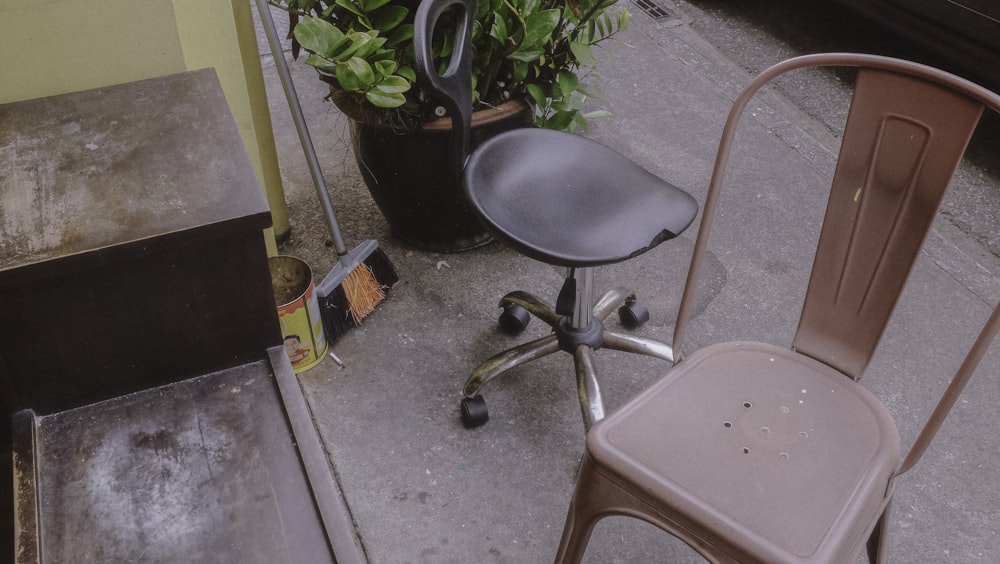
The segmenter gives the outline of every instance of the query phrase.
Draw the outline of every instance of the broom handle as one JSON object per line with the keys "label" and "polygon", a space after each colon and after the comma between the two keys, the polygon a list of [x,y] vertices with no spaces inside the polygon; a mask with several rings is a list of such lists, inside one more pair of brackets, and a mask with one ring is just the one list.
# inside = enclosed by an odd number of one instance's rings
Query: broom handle
{"label": "broom handle", "polygon": [[315,151],[292,80],[291,75],[280,44],[274,22],[266,0],[255,0],[263,25],[273,60],[274,59],[279,76],[305,156],[314,185],[324,211],[327,224],[333,239],[335,250],[339,256],[345,256],[348,251],[342,236]]}

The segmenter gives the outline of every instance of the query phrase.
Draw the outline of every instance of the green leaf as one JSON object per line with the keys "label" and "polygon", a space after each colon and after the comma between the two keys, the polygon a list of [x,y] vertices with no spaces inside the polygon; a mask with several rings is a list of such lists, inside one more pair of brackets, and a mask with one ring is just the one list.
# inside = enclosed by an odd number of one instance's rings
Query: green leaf
{"label": "green leaf", "polygon": [[350,32],[347,36],[350,40],[346,47],[335,54],[335,59],[339,62],[346,62],[361,50],[366,48],[377,34],[377,32]]}
{"label": "green leaf", "polygon": [[411,67],[405,66],[401,66],[397,68],[395,74],[402,77],[406,79],[411,83],[416,82],[416,76],[415,71]]}
{"label": "green leaf", "polygon": [[375,76],[374,71],[369,63],[363,59],[358,57],[353,57],[347,61],[347,65],[357,76],[363,89],[371,88],[375,80]]}
{"label": "green leaf", "polygon": [[547,98],[542,90],[538,85],[534,84],[528,84],[525,88],[530,96],[532,97],[535,102],[537,107],[542,108],[546,107],[547,103]]}
{"label": "green leaf", "polygon": [[342,51],[350,46],[352,42],[352,38],[348,35],[344,35],[341,40],[332,45],[331,52],[335,56],[327,58],[335,58],[336,54]]}
{"label": "green leaf", "polygon": [[335,74],[337,64],[329,60],[318,55],[312,54],[304,62],[308,65],[312,66],[320,71],[329,74]]}
{"label": "green leaf", "polygon": [[515,82],[522,82],[527,76],[528,71],[529,67],[526,62],[516,61],[513,66],[512,75],[512,80]]}
{"label": "green leaf", "polygon": [[577,126],[585,133],[589,132],[589,127],[586,118],[579,112],[574,113],[572,123]]}
{"label": "green leaf", "polygon": [[623,10],[618,13],[618,30],[622,31],[628,28],[630,21],[630,14],[627,10]]}
{"label": "green leaf", "polygon": [[435,49],[433,55],[435,60],[440,60],[443,62],[447,62],[451,55],[454,44],[454,38],[452,34],[447,34],[443,39],[443,41],[439,47],[439,50]]}
{"label": "green leaf", "polygon": [[353,71],[347,63],[341,62],[336,64],[335,76],[341,88],[346,91],[353,92],[358,92],[362,91],[360,78]]}
{"label": "green leaf", "polygon": [[543,45],[550,40],[553,32],[558,24],[559,18],[559,10],[551,9],[534,13],[525,17],[525,35],[522,43],[520,49],[536,49]]}
{"label": "green leaf", "polygon": [[364,17],[364,13],[361,8],[349,0],[335,0],[336,5],[340,6],[346,9],[350,12],[360,17]]}
{"label": "green leaf", "polygon": [[345,63],[338,63],[336,71],[336,77],[342,88],[346,90],[359,92],[368,90],[374,84],[375,78],[375,74],[368,62],[356,57],[353,57]]}
{"label": "green leaf", "polygon": [[594,60],[592,54],[592,50],[590,45],[574,41],[570,41],[570,50],[582,66],[583,65],[590,65]]}
{"label": "green leaf", "polygon": [[295,39],[307,50],[327,57],[331,56],[334,49],[343,42],[345,35],[332,24],[319,18],[305,18],[296,25],[294,32]]}
{"label": "green leaf", "polygon": [[509,59],[529,63],[537,62],[544,55],[544,51],[540,48],[531,50],[520,49],[508,56]]}
{"label": "green leaf", "polygon": [[546,128],[558,130],[567,130],[571,124],[576,113],[576,111],[568,111],[564,112],[557,112],[544,122]]}
{"label": "green leaf", "polygon": [[370,13],[378,9],[387,4],[391,0],[361,0],[359,4],[365,13]]}
{"label": "green leaf", "polygon": [[476,12],[473,19],[476,21],[482,21],[490,10],[490,1],[477,1],[476,4]]}
{"label": "green leaf", "polygon": [[382,61],[391,61],[395,62],[395,51],[387,49],[379,49],[378,51],[366,59],[372,64]]}
{"label": "green leaf", "polygon": [[[373,35],[369,35],[369,39],[363,42],[355,52],[354,56],[359,58],[366,59],[371,57],[383,46],[387,39],[381,37],[377,37]],[[375,31],[371,31],[370,34],[375,34]]]}
{"label": "green leaf", "polygon": [[403,24],[391,30],[386,38],[387,40],[385,44],[385,48],[393,48],[399,45],[412,41],[413,35],[413,24]]}
{"label": "green leaf", "polygon": [[579,83],[578,77],[574,73],[567,71],[560,71],[557,76],[557,82],[562,92],[562,96],[567,96],[576,90]]}
{"label": "green leaf", "polygon": [[404,6],[392,5],[383,8],[374,13],[371,17],[372,27],[380,32],[385,33],[392,30],[402,23],[406,18],[409,12]]}
{"label": "green leaf", "polygon": [[608,100],[605,94],[598,88],[585,83],[579,83],[577,86],[576,91],[589,98],[592,98],[607,103]]}
{"label": "green leaf", "polygon": [[387,77],[393,75],[396,69],[397,65],[395,61],[391,59],[373,61],[372,65],[377,77]]}
{"label": "green leaf", "polygon": [[401,106],[406,102],[406,98],[402,94],[396,93],[384,93],[374,89],[365,93],[365,99],[374,105],[381,108],[395,108]]}
{"label": "green leaf", "polygon": [[502,44],[506,43],[509,36],[507,30],[505,21],[502,17],[496,16],[493,21],[490,31],[490,36]]}
{"label": "green leaf", "polygon": [[407,80],[398,76],[387,76],[375,86],[375,89],[382,93],[388,94],[401,93],[408,91],[411,86]]}

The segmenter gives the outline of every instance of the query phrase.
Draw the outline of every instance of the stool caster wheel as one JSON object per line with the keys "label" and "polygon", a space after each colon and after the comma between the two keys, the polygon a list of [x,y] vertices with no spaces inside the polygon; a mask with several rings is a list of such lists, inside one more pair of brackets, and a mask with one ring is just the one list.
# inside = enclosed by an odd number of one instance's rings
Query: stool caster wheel
{"label": "stool caster wheel", "polygon": [[506,304],[503,308],[498,321],[501,328],[507,335],[516,335],[524,331],[530,321],[530,313],[524,308],[516,304]]}
{"label": "stool caster wheel", "polygon": [[634,329],[639,327],[648,320],[650,316],[648,308],[633,298],[626,301],[625,304],[618,309],[618,313],[621,324],[628,329]]}
{"label": "stool caster wheel", "polygon": [[464,427],[469,429],[481,426],[489,420],[488,410],[484,399],[481,394],[473,397],[466,397],[461,400],[461,419]]}

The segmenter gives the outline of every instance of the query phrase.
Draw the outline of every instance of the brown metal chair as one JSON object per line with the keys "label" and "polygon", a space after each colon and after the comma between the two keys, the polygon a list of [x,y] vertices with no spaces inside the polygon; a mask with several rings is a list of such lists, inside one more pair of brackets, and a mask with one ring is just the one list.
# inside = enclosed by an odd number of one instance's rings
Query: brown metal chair
{"label": "brown metal chair", "polygon": [[[858,382],[876,347],[954,171],[985,106],[1000,113],[1000,96],[955,76],[921,65],[882,57],[851,54],[821,54],[790,59],[761,73],[735,101],[723,134],[675,330],[673,349],[680,359],[663,379],[591,428],[556,562],[579,562],[595,523],[607,515],[625,515],[645,520],[674,535],[712,562],[853,562],[867,543],[869,560],[885,561],[885,533],[895,478],[910,469],[922,455],[1000,328],[1000,305],[994,311],[909,452],[902,458],[898,433],[888,410]],[[805,301],[791,349],[750,342],[713,344],[685,358],[680,355],[716,206],[738,122],[751,97],[770,80],[790,70],[819,66],[859,67],[856,86]]]}

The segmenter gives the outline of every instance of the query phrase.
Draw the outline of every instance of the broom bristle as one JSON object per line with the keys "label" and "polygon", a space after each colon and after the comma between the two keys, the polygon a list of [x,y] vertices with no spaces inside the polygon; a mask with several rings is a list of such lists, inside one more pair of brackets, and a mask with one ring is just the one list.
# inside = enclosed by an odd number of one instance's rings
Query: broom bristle
{"label": "broom bristle", "polygon": [[375,277],[371,267],[363,263],[349,274],[342,283],[349,307],[349,311],[355,325],[359,325],[364,318],[371,313],[380,302],[385,299],[385,294]]}
{"label": "broom bristle", "polygon": [[394,266],[384,251],[380,248],[376,248],[369,256],[364,259],[364,263],[371,271],[378,285],[384,288],[392,288],[399,282],[399,276]]}
{"label": "broom bristle", "polygon": [[320,297],[319,302],[321,317],[327,339],[331,343],[335,342],[349,330],[355,326],[349,312],[350,308],[349,303],[342,285],[337,285],[328,296]]}
{"label": "broom bristle", "polygon": [[359,325],[365,317],[371,313],[379,303],[385,299],[385,290],[394,286],[399,280],[398,274],[389,258],[375,243],[373,248],[369,245],[369,254],[350,272],[325,295],[320,291],[320,301],[321,316],[328,341],[335,342],[348,330]]}

